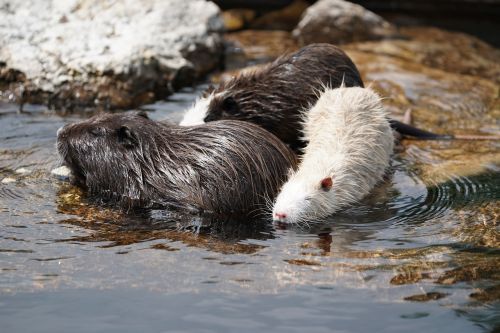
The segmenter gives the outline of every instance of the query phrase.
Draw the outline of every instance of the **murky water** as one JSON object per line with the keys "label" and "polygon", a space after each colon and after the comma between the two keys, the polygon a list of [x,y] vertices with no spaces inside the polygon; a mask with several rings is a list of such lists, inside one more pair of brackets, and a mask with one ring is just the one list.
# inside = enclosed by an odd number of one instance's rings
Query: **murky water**
{"label": "murky water", "polygon": [[[135,332],[139,331],[198,332],[254,332],[258,330],[278,332],[364,332],[368,331],[415,332],[483,332],[500,328],[499,284],[500,262],[498,219],[500,191],[500,175],[497,164],[486,161],[479,172],[465,176],[451,173],[431,178],[427,175],[435,171],[420,167],[425,163],[435,164],[442,150],[466,154],[468,147],[465,143],[407,142],[393,160],[393,176],[362,204],[309,228],[278,229],[269,221],[216,221],[188,219],[157,210],[146,216],[124,216],[112,210],[88,205],[79,191],[48,173],[59,163],[54,148],[56,130],[62,125],[80,119],[76,116],[62,116],[41,107],[28,107],[19,115],[15,106],[3,104],[0,108],[0,272],[0,320],[3,332]],[[155,119],[172,118],[174,122],[199,93],[200,89],[174,95],[170,101],[144,107]],[[499,146],[489,142],[484,148],[497,151]]]}

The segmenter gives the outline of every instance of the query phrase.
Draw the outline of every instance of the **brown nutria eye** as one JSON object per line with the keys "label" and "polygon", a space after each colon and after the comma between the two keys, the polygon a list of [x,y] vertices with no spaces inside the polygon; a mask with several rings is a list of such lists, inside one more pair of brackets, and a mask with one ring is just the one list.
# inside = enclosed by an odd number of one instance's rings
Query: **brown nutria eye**
{"label": "brown nutria eye", "polygon": [[234,99],[233,97],[227,97],[223,100],[222,105],[222,110],[227,113],[233,115],[239,112],[239,107],[237,103]]}
{"label": "brown nutria eye", "polygon": [[321,189],[325,191],[329,191],[332,187],[333,183],[332,177],[327,177],[323,179],[322,179],[320,183]]}

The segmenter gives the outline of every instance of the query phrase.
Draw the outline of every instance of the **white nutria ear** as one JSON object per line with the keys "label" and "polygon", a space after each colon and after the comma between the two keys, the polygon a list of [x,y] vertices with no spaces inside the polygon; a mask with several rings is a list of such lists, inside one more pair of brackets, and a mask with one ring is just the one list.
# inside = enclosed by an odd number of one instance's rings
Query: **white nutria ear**
{"label": "white nutria ear", "polygon": [[206,97],[202,97],[196,100],[196,101],[189,110],[186,111],[182,120],[178,125],[185,126],[191,126],[200,125],[206,122],[204,120],[207,115],[209,106],[214,96],[213,92]]}

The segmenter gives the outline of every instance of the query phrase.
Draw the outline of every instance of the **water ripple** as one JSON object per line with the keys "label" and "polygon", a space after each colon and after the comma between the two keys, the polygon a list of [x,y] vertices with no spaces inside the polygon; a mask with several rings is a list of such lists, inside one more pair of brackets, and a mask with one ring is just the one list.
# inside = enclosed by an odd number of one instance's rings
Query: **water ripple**
{"label": "water ripple", "polygon": [[479,205],[489,201],[498,200],[500,195],[500,173],[486,173],[480,175],[467,177],[465,176],[450,176],[447,181],[426,187],[423,181],[417,177],[413,177],[409,175],[413,181],[417,181],[416,187],[420,188],[421,193],[417,196],[413,196],[408,193],[403,192],[391,200],[388,204],[390,210],[395,210],[395,214],[389,220],[398,223],[418,223],[444,216],[450,209],[463,207],[467,205]]}
{"label": "water ripple", "polygon": [[9,186],[1,186],[0,189],[0,199],[13,199],[11,200],[19,199],[23,199],[24,197],[24,195],[22,193],[22,192],[15,188],[13,188]]}

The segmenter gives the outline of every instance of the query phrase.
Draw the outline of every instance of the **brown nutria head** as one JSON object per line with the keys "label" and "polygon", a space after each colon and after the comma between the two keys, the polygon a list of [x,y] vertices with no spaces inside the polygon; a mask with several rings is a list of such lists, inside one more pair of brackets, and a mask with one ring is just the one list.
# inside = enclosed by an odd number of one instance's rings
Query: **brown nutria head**
{"label": "brown nutria head", "polygon": [[94,197],[117,203],[126,208],[143,207],[163,207],[170,206],[221,213],[242,213],[261,208],[276,195],[278,189],[285,180],[288,170],[296,165],[295,156],[279,139],[254,124],[236,121],[223,121],[192,127],[184,127],[151,120],[143,113],[103,114],[75,124],[67,125],[58,131],[57,146],[64,163],[72,172],[73,183],[86,188]]}
{"label": "brown nutria head", "polygon": [[186,126],[223,119],[231,119],[249,121],[262,126],[296,150],[304,146],[301,137],[301,114],[304,109],[314,104],[317,100],[320,92],[326,87],[334,88],[339,87],[342,83],[347,87],[358,86],[363,87],[363,83],[357,68],[348,56],[339,48],[330,44],[311,44],[294,53],[280,57],[272,63],[256,70],[243,73],[222,84],[214,90],[208,91],[185,115],[181,125]]}

